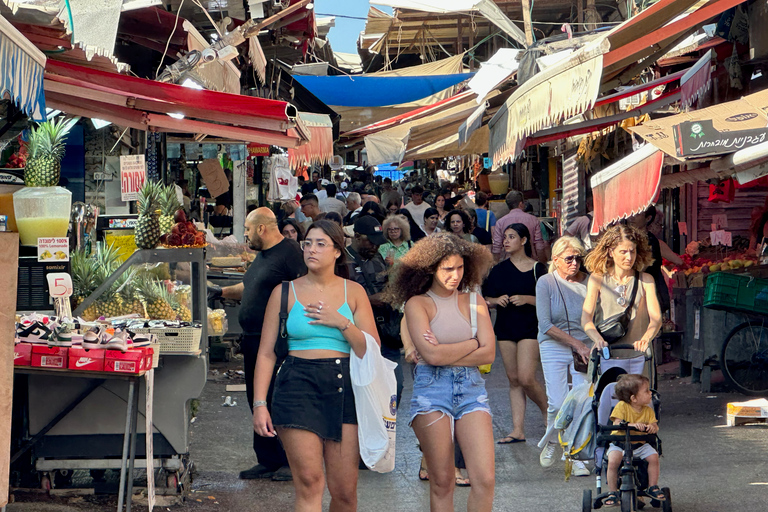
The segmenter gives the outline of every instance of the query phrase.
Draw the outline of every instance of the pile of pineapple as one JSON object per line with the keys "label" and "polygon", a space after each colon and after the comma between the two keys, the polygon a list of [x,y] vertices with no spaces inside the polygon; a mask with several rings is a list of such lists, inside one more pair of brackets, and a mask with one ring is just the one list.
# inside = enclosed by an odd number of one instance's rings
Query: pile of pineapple
{"label": "pile of pineapple", "polygon": [[140,249],[154,249],[159,243],[171,247],[201,247],[205,245],[205,235],[197,230],[193,223],[188,221],[176,194],[174,185],[165,186],[157,182],[147,181],[139,193],[138,206],[138,219],[134,234],[136,246]]}
{"label": "pile of pineapple", "polygon": [[[178,320],[192,322],[191,310],[179,302],[160,279],[164,275],[158,275],[158,270],[136,265],[133,269],[122,274],[116,282],[80,315],[87,321],[93,321],[102,316],[106,318],[132,314],[137,314],[141,317],[156,320]],[[71,274],[74,288],[72,297],[73,309],[100,286],[121,264],[119,252],[114,246],[98,243],[92,254],[88,255],[81,249],[74,251],[71,258]],[[160,266],[160,273],[165,270]]]}

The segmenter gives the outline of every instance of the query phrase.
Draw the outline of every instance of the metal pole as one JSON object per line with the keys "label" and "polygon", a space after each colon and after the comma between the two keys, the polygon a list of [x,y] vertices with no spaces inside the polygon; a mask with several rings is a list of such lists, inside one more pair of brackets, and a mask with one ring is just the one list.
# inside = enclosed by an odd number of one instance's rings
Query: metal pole
{"label": "metal pole", "polygon": [[125,496],[125,487],[129,446],[133,412],[133,408],[135,389],[135,381],[131,379],[129,382],[129,387],[127,403],[126,418],[121,465],[120,481],[119,486],[117,512],[122,512]]}
{"label": "metal pole", "polygon": [[[126,485],[127,489],[126,496],[126,512],[131,512],[133,481],[133,474],[136,448],[137,438],[137,423],[140,393],[134,392],[131,419],[130,450],[128,465],[128,472]],[[138,378],[134,377],[130,379],[134,388],[136,387]],[[152,472],[151,469],[148,473],[148,478],[151,478]]]}

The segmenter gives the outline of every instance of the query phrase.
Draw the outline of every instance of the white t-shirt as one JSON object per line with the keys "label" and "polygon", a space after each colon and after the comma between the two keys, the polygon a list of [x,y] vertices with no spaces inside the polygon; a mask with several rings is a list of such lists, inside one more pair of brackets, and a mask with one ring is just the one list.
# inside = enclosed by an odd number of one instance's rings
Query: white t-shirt
{"label": "white t-shirt", "polygon": [[424,215],[427,209],[433,207],[425,201],[422,201],[422,204],[416,205],[412,202],[408,203],[404,208],[408,210],[411,214],[414,221],[418,224],[420,228],[424,229]]}

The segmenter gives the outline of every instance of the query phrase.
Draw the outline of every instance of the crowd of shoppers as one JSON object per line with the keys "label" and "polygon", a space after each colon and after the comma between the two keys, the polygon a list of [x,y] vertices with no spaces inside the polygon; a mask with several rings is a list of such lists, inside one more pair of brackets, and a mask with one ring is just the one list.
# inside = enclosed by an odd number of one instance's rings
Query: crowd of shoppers
{"label": "crowd of shoppers", "polygon": [[[397,363],[397,406],[403,389],[403,361],[412,364],[413,388],[407,414],[424,456],[419,477],[429,481],[431,510],[452,510],[454,485],[471,485],[468,510],[491,511],[494,491],[494,439],[488,396],[479,367],[494,362],[497,343],[508,382],[512,423],[496,443],[503,445],[526,444],[525,414],[528,398],[540,411],[547,428],[539,442],[541,467],[551,467],[561,458],[553,422],[570,388],[588,381],[587,367],[591,351],[610,344],[628,344],[643,353],[660,329],[664,300],[659,298],[659,242],[647,230],[656,217],[653,209],[605,231],[598,240],[585,237],[580,223],[549,246],[537,217],[524,211],[527,204],[521,192],[512,190],[505,198],[510,212],[496,219],[486,193],[475,194],[476,209],[467,207],[469,198],[448,188],[429,191],[419,184],[396,188],[386,179],[378,190],[341,182],[341,197],[335,184],[317,178],[298,201],[283,207],[280,223],[270,209],[258,208],[246,219],[246,236],[251,247],[260,251],[241,285],[217,291],[222,297],[242,300],[243,351],[249,402],[253,409],[254,446],[259,464],[241,473],[241,478],[294,479],[297,510],[321,510],[324,488],[330,490],[332,510],[355,510],[358,462],[357,422],[349,372],[349,353],[364,354],[366,332],[378,342],[383,356]],[[606,340],[598,326],[627,309],[630,321],[623,338]],[[573,463],[572,475],[591,474],[584,462]],[[281,302],[287,304],[287,320],[280,322]],[[587,238],[593,247],[589,253],[582,242]],[[631,373],[646,373],[642,365]],[[458,471],[466,467],[468,479]]]}

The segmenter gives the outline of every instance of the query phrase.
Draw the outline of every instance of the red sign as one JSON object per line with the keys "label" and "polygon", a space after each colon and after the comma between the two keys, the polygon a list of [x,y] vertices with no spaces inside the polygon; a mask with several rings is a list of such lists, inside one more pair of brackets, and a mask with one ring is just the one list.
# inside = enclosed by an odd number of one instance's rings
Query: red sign
{"label": "red sign", "polygon": [[122,201],[134,201],[138,200],[139,191],[143,186],[146,179],[146,172],[144,155],[125,155],[120,157],[121,197]]}
{"label": "red sign", "polygon": [[249,156],[253,157],[258,156],[269,156],[269,145],[265,145],[253,143],[247,144],[247,147]]}

